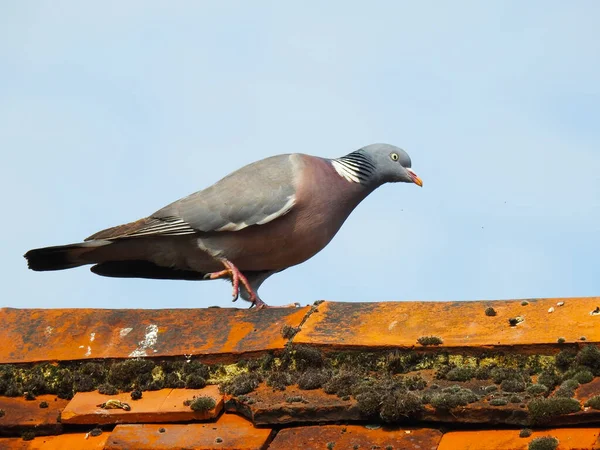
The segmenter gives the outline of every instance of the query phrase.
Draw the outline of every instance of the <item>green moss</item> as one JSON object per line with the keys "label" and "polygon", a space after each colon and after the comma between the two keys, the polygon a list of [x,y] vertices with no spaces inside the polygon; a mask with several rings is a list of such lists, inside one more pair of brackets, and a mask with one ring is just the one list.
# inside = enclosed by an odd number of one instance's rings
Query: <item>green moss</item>
{"label": "green moss", "polygon": [[562,350],[556,355],[555,360],[556,367],[562,370],[566,370],[574,361],[577,355],[577,353],[571,350]]}
{"label": "green moss", "polygon": [[0,418],[5,416],[6,413],[5,412],[3,409],[0,409]]}
{"label": "green moss", "polygon": [[141,390],[138,389],[134,389],[130,394],[131,399],[133,400],[137,400],[141,399],[143,395]]}
{"label": "green moss", "polygon": [[521,306],[525,306],[529,305],[529,302],[527,301],[522,301],[521,304]]}
{"label": "green moss", "polygon": [[548,389],[545,385],[537,383],[538,384],[533,384],[529,386],[526,388],[526,392],[532,395],[543,395],[547,393]]}
{"label": "green moss", "polygon": [[597,410],[600,410],[600,395],[597,395],[590,398],[586,401],[585,406],[590,407]]}
{"label": "green moss", "polygon": [[423,346],[437,346],[443,344],[443,339],[437,336],[422,336],[417,339],[417,343]]}
{"label": "green moss", "polygon": [[430,403],[437,409],[449,410],[461,406],[465,406],[476,401],[480,398],[472,391],[458,386],[454,386],[449,388],[443,389],[441,393],[433,395]]}
{"label": "green moss", "polygon": [[572,379],[568,379],[561,384],[559,388],[555,391],[553,395],[557,397],[564,397],[569,398],[574,396],[575,392],[579,384],[576,380]]}
{"label": "green moss", "polygon": [[35,432],[33,431],[24,431],[21,436],[23,441],[29,441],[33,440],[36,436]]}
{"label": "green moss", "polygon": [[566,341],[564,337],[560,337],[557,339],[557,343],[560,344],[564,344]]}
{"label": "green moss", "polygon": [[39,408],[40,408],[44,409],[49,407],[49,405],[46,401],[42,401],[41,403],[40,401]]}
{"label": "green moss", "polygon": [[515,392],[521,392],[525,391],[525,387],[526,387],[525,383],[523,380],[515,379],[506,379],[501,382],[501,387],[503,391],[508,392],[514,393]]}
{"label": "green moss", "polygon": [[209,411],[215,408],[216,404],[214,398],[207,396],[199,396],[192,400],[189,406],[194,411],[199,411],[204,412]]}
{"label": "green moss", "polygon": [[553,370],[544,370],[538,377],[538,383],[546,386],[550,390],[552,389],[560,383],[560,376]]}
{"label": "green moss", "polygon": [[303,390],[310,390],[317,389],[323,386],[331,377],[331,373],[326,370],[322,369],[308,369],[301,374],[298,379],[297,383],[299,388]]}
{"label": "green moss", "polygon": [[285,391],[286,387],[292,384],[292,380],[291,376],[288,372],[282,371],[274,371],[267,377],[266,382],[267,386],[271,387],[275,390]]}
{"label": "green moss", "polygon": [[412,392],[408,391],[396,390],[390,395],[383,398],[379,413],[382,420],[387,423],[394,423],[403,419],[416,417],[420,415],[423,409],[421,397]]}
{"label": "green moss", "polygon": [[290,351],[295,365],[295,369],[301,372],[309,369],[320,368],[324,366],[324,357],[322,353],[319,349],[306,345],[295,345],[290,347]]}
{"label": "green moss", "polygon": [[540,398],[532,400],[529,404],[528,407],[532,423],[539,424],[547,422],[556,417],[580,411],[581,407],[580,403],[572,398],[556,397],[551,398]]}
{"label": "green moss", "polygon": [[539,437],[534,439],[529,443],[528,450],[554,450],[558,447],[559,441],[555,437],[547,436]]}
{"label": "green moss", "polygon": [[482,388],[483,392],[484,392],[487,394],[492,393],[498,391],[498,387],[495,385],[490,385]]}
{"label": "green moss", "polygon": [[492,317],[497,315],[497,314],[496,310],[492,307],[487,307],[485,310],[485,315],[488,316]]}
{"label": "green moss", "polygon": [[289,325],[284,325],[281,330],[282,337],[285,339],[290,339],[294,337],[300,330],[300,327],[293,327]]}
{"label": "green moss", "polygon": [[508,319],[509,324],[512,328],[513,327],[523,322],[524,320],[525,319],[521,316],[515,316],[517,317],[512,317]]}
{"label": "green moss", "polygon": [[508,400],[506,398],[502,398],[498,397],[499,398],[494,398],[489,401],[489,404],[492,406],[504,406],[508,404]]}
{"label": "green moss", "polygon": [[533,432],[532,431],[531,429],[525,428],[520,430],[519,435],[520,438],[526,438],[531,436]]}
{"label": "green moss", "polygon": [[447,372],[445,378],[451,381],[468,381],[472,379],[475,374],[475,370],[470,367],[455,367]]}
{"label": "green moss", "polygon": [[331,441],[326,444],[326,448],[329,450],[333,450],[335,446],[335,442]]}
{"label": "green moss", "polygon": [[581,366],[585,366],[589,368],[592,373],[597,376],[600,375],[600,351],[597,346],[593,345],[587,345],[580,350],[575,359],[576,363]]}
{"label": "green moss", "polygon": [[198,373],[191,373],[186,376],[184,383],[187,389],[200,389],[206,386],[207,383],[204,377]]}
{"label": "green moss", "polygon": [[352,392],[353,388],[361,379],[358,373],[352,371],[344,370],[341,371],[324,384],[323,388],[326,393],[330,394],[334,394],[340,397],[349,396]]}
{"label": "green moss", "polygon": [[233,377],[230,381],[222,383],[220,386],[220,390],[225,393],[231,394],[236,396],[246,394],[257,388],[262,380],[262,377],[257,373],[251,373],[245,372]]}

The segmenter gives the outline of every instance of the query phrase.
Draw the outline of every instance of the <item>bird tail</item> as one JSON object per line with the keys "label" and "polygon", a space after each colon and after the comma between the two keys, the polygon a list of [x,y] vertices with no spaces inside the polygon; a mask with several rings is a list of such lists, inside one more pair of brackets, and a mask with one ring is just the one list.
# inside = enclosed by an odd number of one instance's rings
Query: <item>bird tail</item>
{"label": "bird tail", "polygon": [[97,248],[112,243],[109,241],[98,240],[81,243],[41,248],[29,250],[24,256],[27,260],[29,268],[35,271],[47,271],[68,269],[91,263],[90,259],[83,257]]}

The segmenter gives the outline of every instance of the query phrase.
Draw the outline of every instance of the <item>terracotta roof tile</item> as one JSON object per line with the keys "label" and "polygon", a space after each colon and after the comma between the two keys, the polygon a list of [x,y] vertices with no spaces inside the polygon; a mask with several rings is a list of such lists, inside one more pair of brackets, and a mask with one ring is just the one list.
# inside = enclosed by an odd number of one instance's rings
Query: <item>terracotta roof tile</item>
{"label": "terracotta roof tile", "polygon": [[[525,448],[534,437],[553,435],[561,442],[559,448],[599,448],[597,428],[568,428],[575,425],[591,427],[600,424],[600,394],[600,297],[467,302],[322,303],[303,308],[277,308],[258,311],[216,308],[192,310],[102,310],[90,309],[28,310],[2,309],[0,339],[7,345],[0,346],[0,437],[0,448],[105,448],[335,448],[438,448]],[[130,404],[131,411],[98,407],[110,399]],[[551,430],[535,429],[531,438],[518,438],[518,427],[555,427]],[[197,396],[210,396],[214,401],[201,400],[200,412],[183,403]],[[129,390],[142,389],[143,399],[132,401]],[[86,390],[100,388],[120,392],[109,396]],[[23,399],[24,392],[47,394],[30,401]],[[97,425],[104,429],[99,437],[85,434]],[[32,432],[38,436],[32,440],[10,437]],[[43,400],[49,408],[39,408]],[[448,432],[441,438],[442,427]]]}
{"label": "terracotta roof tile", "polygon": [[0,410],[5,411],[0,418],[0,429],[4,432],[0,434],[12,433],[16,433],[25,428],[30,428],[35,429],[38,434],[54,434],[60,432],[62,427],[58,420],[59,414],[69,401],[60,399],[53,395],[41,395],[32,400],[26,400],[22,397],[8,397],[0,396]]}
{"label": "terracotta roof tile", "polygon": [[7,324],[0,331],[0,340],[5,343],[0,349],[0,363],[11,363],[153,356],[207,355],[216,358],[282,349],[286,341],[280,333],[283,326],[298,326],[310,307],[300,308],[275,308],[263,310],[223,308],[143,310],[125,309],[121,310],[89,309],[22,309],[4,308],[0,310],[0,323]]}
{"label": "terracotta roof tile", "polygon": [[[590,315],[600,304],[600,298],[528,299],[526,306],[522,305],[523,300],[500,301],[440,302],[407,302],[351,303],[323,302],[304,324],[301,331],[294,337],[294,342],[339,348],[420,347],[417,342],[420,337],[439,336],[443,342],[440,347],[448,348],[453,347],[483,349],[494,347],[528,347],[534,345],[556,344],[561,336],[568,343],[581,342],[581,336],[588,342],[600,342],[600,315]],[[509,325],[510,318],[524,319],[514,326]],[[493,307],[495,315],[491,316],[485,313],[487,307]],[[554,308],[553,312],[549,313],[550,308]]]}
{"label": "terracotta roof tile", "polygon": [[527,450],[530,442],[537,438],[550,436],[559,440],[559,450],[589,450],[594,449],[600,432],[599,428],[558,428],[533,431],[529,437],[519,437],[521,430],[492,430],[470,431],[458,431],[446,433],[442,438],[438,450],[470,450],[491,449],[514,450]]}
{"label": "terracotta roof tile", "polygon": [[188,449],[207,450],[220,449],[259,450],[264,448],[270,437],[272,430],[254,428],[251,422],[232,414],[223,414],[216,423],[179,425],[175,424],[118,425],[108,439],[105,450],[114,450],[142,448],[149,450],[168,449]]}
{"label": "terracotta roof tile", "polygon": [[[269,447],[269,450],[310,449],[369,449],[373,448],[386,449],[408,449],[436,450],[443,434],[438,429],[416,429],[412,428],[388,429],[377,426],[373,427],[352,425],[326,425],[324,426],[311,426],[283,429],[278,433]],[[453,450],[459,450],[458,446]]]}
{"label": "terracotta roof tile", "polygon": [[93,450],[100,450],[105,448],[105,445],[110,433],[104,432],[97,436],[93,436],[86,433],[72,433],[55,436],[46,436],[36,437],[32,440],[26,441],[20,438],[8,438],[0,439],[0,448],[8,450]]}
{"label": "terracotta roof tile", "polygon": [[[141,399],[133,401],[128,393],[122,393],[114,395],[103,395],[96,392],[85,392],[77,393],[62,412],[62,424],[105,424],[128,423],[164,423],[215,419],[223,408],[223,399],[216,386],[208,386],[202,389],[165,389],[157,391],[145,391]],[[201,396],[214,398],[215,406],[207,411],[193,411],[189,405],[184,405],[185,401]],[[105,409],[98,406],[111,399],[115,399],[128,404],[132,408],[128,411],[121,409]]]}

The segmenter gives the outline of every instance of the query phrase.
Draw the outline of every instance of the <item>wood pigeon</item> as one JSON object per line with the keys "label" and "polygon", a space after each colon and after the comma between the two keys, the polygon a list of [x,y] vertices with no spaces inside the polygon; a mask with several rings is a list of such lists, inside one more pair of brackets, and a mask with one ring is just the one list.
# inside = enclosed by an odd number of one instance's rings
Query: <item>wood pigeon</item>
{"label": "wood pigeon", "polygon": [[356,206],[376,188],[387,182],[410,182],[422,187],[422,181],[411,168],[411,159],[403,149],[387,144],[371,144],[336,159],[330,159],[296,153],[273,156],[242,167],[209,187],[179,200],[140,220],[101,231],[89,237],[82,243],[34,249],[25,254],[29,267],[36,271],[62,270],[92,263],[91,271],[102,276],[195,280],[226,278],[232,281],[234,301],[240,296],[260,308],[267,306],[257,294],[258,287],[271,275],[308,260],[327,245]]}

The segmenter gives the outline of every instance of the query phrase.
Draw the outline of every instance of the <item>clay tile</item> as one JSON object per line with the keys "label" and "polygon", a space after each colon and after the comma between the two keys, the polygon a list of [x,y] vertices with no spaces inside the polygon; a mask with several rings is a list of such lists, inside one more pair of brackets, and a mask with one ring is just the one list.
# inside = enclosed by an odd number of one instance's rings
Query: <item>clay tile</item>
{"label": "clay tile", "polygon": [[[114,395],[100,395],[97,391],[77,393],[62,412],[62,423],[67,424],[94,424],[179,422],[195,420],[208,420],[216,418],[223,407],[223,400],[217,386],[212,385],[201,389],[165,389],[157,391],[145,391],[141,399],[132,401],[129,393],[121,393]],[[211,397],[214,401],[214,407],[206,410],[192,410],[190,405],[183,404],[187,400],[192,400],[199,397]],[[125,410],[119,407],[107,408],[112,405],[99,406],[108,402],[110,400],[115,400],[126,403],[131,409]]]}

